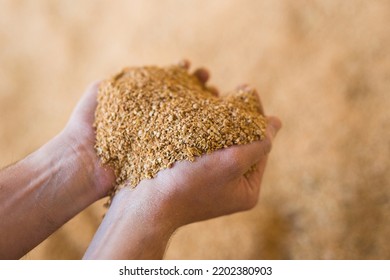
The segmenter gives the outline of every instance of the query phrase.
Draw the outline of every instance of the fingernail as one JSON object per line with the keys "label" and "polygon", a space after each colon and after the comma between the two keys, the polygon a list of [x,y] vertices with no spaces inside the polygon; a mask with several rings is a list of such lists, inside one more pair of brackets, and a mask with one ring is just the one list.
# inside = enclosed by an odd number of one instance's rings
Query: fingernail
{"label": "fingernail", "polygon": [[240,85],[235,89],[239,91],[249,92],[253,90],[253,88],[247,84],[242,84]]}
{"label": "fingernail", "polygon": [[197,69],[194,73],[194,74],[198,79],[201,83],[206,83],[209,78],[210,75],[208,71],[206,71],[208,70],[204,68],[201,68]]}
{"label": "fingernail", "polygon": [[207,88],[209,92],[211,92],[214,96],[218,97],[219,96],[219,92],[217,88],[213,86],[208,86]]}
{"label": "fingernail", "polygon": [[183,60],[179,61],[178,65],[180,65],[178,66],[188,70],[190,66],[190,61],[187,59],[181,59]]}

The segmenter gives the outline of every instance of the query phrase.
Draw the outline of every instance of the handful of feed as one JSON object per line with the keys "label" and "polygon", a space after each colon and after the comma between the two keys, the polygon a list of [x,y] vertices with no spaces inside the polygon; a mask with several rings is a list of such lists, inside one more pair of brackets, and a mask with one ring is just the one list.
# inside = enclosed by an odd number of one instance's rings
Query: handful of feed
{"label": "handful of feed", "polygon": [[160,170],[171,167],[173,163],[185,160],[193,161],[196,157],[224,148],[234,145],[246,144],[264,138],[266,126],[266,118],[262,115],[261,107],[257,94],[253,89],[245,88],[239,89],[223,98],[218,97],[201,82],[196,75],[189,74],[187,68],[181,65],[176,65],[162,68],[153,66],[125,68],[119,73],[100,84],[98,96],[98,105],[95,114],[96,142],[95,149],[103,164],[113,168],[116,176],[116,185],[113,194],[124,186],[136,187],[141,180],[155,177]]}

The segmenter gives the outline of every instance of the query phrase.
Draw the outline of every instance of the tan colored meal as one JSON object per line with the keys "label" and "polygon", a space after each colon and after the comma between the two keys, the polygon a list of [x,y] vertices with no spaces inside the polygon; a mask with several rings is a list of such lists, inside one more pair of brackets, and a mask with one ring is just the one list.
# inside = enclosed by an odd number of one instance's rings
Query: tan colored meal
{"label": "tan colored meal", "polygon": [[266,125],[266,120],[262,114],[257,94],[253,89],[245,88],[239,89],[223,98],[218,97],[201,82],[196,75],[189,74],[185,66],[175,65],[161,68],[153,66],[126,68],[111,78],[102,82],[99,88],[98,105],[95,115],[96,139],[96,151],[103,163],[113,168],[116,175],[116,191],[125,186],[136,187],[141,180],[154,177],[160,170],[171,167],[175,162],[186,160],[194,161],[196,157],[224,148],[234,145],[246,144],[264,138]]}

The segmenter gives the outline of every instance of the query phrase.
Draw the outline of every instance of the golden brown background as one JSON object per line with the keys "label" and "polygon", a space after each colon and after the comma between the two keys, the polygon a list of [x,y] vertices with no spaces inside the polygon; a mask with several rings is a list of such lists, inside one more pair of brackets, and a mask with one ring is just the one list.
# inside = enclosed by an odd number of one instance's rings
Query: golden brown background
{"label": "golden brown background", "polygon": [[[254,210],[187,226],[179,230],[172,239],[165,256],[169,259],[390,259],[390,114],[390,1],[333,0],[313,1],[296,0],[222,1],[203,0],[197,1],[28,1],[2,0],[0,6],[0,165],[4,166],[21,158],[41,146],[62,129],[86,86],[92,81],[106,77],[125,66],[150,64],[167,65],[188,57],[195,67],[206,65],[212,73],[211,83],[226,91],[245,81],[258,89],[267,112],[281,117],[284,126],[275,142],[264,181],[260,202]],[[29,259],[76,259],[81,257],[101,220],[104,210],[100,201],[73,219],[25,257]]]}

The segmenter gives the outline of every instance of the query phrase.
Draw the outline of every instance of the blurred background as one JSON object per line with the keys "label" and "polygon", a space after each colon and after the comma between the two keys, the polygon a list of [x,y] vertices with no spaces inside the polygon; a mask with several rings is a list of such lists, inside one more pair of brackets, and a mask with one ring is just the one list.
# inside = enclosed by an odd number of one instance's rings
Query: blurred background
{"label": "blurred background", "polygon": [[[224,93],[241,83],[248,83],[258,89],[267,114],[280,116],[284,126],[275,142],[263,183],[259,205],[253,210],[187,226],[175,233],[166,252],[166,259],[390,259],[390,96],[390,0],[353,1],[331,0],[313,1],[267,0],[113,1],[0,0],[0,167],[5,166],[22,158],[48,141],[64,127],[71,112],[87,85],[95,80],[104,78],[127,66],[174,64],[183,58],[191,59],[193,67],[206,66],[212,74],[210,82]],[[81,258],[105,212],[103,199],[82,212],[27,255],[25,259],[76,259]]]}

